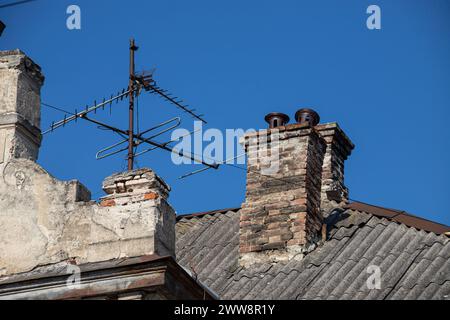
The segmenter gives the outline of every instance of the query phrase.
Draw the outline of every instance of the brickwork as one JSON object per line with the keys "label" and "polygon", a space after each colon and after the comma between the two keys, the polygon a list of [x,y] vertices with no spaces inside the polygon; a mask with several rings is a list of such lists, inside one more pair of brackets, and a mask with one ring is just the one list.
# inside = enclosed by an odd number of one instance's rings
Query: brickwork
{"label": "brickwork", "polygon": [[344,205],[348,202],[348,198],[349,194],[348,189],[345,185],[344,180],[344,163],[345,161],[351,153],[354,145],[336,123],[328,123],[316,126],[315,128],[319,133],[326,143],[327,146],[322,169],[322,179],[321,210],[323,215],[326,216],[333,208]]}
{"label": "brickwork", "polygon": [[106,178],[103,183],[103,189],[108,195],[102,198],[100,204],[103,206],[112,206],[116,205],[120,206],[150,200],[156,201],[160,197],[164,200],[166,200],[169,194],[170,188],[164,181],[151,170],[146,168],[115,174]]}
{"label": "brickwork", "polygon": [[[243,139],[248,158],[246,199],[241,209],[240,232],[240,242],[241,264],[246,264],[263,259],[266,253],[270,252],[270,258],[275,260],[286,259],[302,251],[309,245],[315,243],[321,238],[322,226],[322,216],[320,212],[321,191],[321,174],[323,158],[325,150],[325,143],[314,129],[306,125],[294,124],[248,135]],[[277,133],[278,141],[279,170],[270,176],[262,174],[263,165],[257,150],[261,141],[269,141],[270,145],[274,144],[273,133]]]}
{"label": "brickwork", "polygon": [[144,211],[151,214],[152,226],[149,231],[153,233],[154,249],[157,254],[164,255],[168,254],[174,256],[175,234],[175,220],[176,215],[173,209],[167,201],[170,191],[170,187],[156,174],[151,169],[143,168],[126,172],[114,174],[106,178],[103,182],[103,190],[108,194],[100,199],[100,206],[115,211],[129,210]]}

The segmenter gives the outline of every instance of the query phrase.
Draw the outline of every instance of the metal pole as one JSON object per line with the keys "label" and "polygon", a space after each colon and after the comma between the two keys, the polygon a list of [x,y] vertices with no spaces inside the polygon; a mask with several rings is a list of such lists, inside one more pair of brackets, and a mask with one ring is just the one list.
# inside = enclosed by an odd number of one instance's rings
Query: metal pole
{"label": "metal pole", "polygon": [[[128,171],[133,170],[134,156],[134,136],[133,138],[134,132],[134,92],[132,90],[129,97],[129,119],[128,142]],[[131,91],[134,85],[135,75],[135,71],[134,54],[137,49],[133,37],[130,41],[130,71],[129,88]]]}

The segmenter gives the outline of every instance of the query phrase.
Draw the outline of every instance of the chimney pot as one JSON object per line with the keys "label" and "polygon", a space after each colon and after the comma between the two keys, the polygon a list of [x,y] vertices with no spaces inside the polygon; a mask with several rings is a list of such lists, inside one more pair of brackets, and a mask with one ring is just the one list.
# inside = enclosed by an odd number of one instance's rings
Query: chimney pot
{"label": "chimney pot", "polygon": [[312,126],[316,126],[320,121],[320,117],[318,113],[311,109],[307,108],[303,108],[299,110],[295,113],[295,118],[298,123],[304,123],[308,122]]}
{"label": "chimney pot", "polygon": [[289,116],[283,113],[272,112],[274,113],[270,113],[265,116],[265,121],[268,122],[269,126],[270,129],[286,125],[289,121],[290,120]]}

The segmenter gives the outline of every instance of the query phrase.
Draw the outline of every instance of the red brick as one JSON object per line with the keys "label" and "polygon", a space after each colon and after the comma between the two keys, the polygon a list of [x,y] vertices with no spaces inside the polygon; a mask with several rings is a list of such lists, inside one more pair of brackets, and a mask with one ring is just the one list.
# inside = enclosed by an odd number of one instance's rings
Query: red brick
{"label": "red brick", "polygon": [[290,204],[293,205],[298,205],[302,206],[306,205],[307,201],[306,198],[299,198],[301,199],[296,199],[291,201]]}
{"label": "red brick", "polygon": [[261,245],[242,245],[244,246],[240,246],[239,251],[242,253],[246,253],[250,252],[261,251],[262,247]]}
{"label": "red brick", "polygon": [[157,199],[159,195],[158,194],[153,192],[149,192],[149,193],[144,194],[144,200],[153,200]]}
{"label": "red brick", "polygon": [[112,199],[106,199],[108,200],[103,200],[100,202],[100,206],[105,207],[111,207],[116,205],[115,201]]}
{"label": "red brick", "polygon": [[295,232],[293,233],[305,231],[305,226],[294,226],[290,227],[291,232]]}
{"label": "red brick", "polygon": [[240,226],[241,228],[245,227],[250,226],[253,224],[251,221],[240,221]]}

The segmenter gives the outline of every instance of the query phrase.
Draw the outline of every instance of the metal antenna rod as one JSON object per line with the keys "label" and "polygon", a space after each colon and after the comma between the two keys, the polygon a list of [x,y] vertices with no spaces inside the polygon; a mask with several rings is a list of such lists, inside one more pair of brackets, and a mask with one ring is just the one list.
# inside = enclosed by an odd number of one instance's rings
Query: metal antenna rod
{"label": "metal antenna rod", "polygon": [[[128,171],[133,170],[134,156],[134,136],[133,138],[134,132],[134,95],[133,93],[129,95],[129,119],[128,142]],[[135,79],[135,65],[134,61],[135,53],[139,48],[135,45],[135,40],[132,38],[130,41],[130,67],[129,86],[129,90],[133,90]]]}
{"label": "metal antenna rod", "polygon": [[[159,148],[189,159],[196,162],[200,163],[208,167],[215,169],[219,169],[219,164],[213,163],[206,163],[205,161],[198,159],[192,154],[184,154],[181,150],[177,150],[167,146],[167,143],[159,143],[154,141],[147,138],[143,138],[141,134],[133,134],[133,138],[137,139],[142,143],[146,143]],[[128,132],[98,121],[87,117],[86,115],[82,115],[81,119],[88,121],[110,130],[126,135]]]}
{"label": "metal antenna rod", "polygon": [[118,101],[118,100],[123,98],[124,96],[129,94],[129,90],[125,91],[124,89],[123,93],[119,93],[117,96],[113,97],[109,100],[108,100],[103,103],[96,105],[90,107],[86,106],[85,110],[80,112],[75,112],[74,114],[70,113],[72,115],[64,119],[59,121],[52,124],[51,128],[43,132],[42,134],[46,134],[51,132],[56,129],[63,126],[68,123],[72,121],[76,121],[79,118],[86,114],[94,111],[106,104],[111,103],[115,100]]}
{"label": "metal antenna rod", "polygon": [[147,88],[151,89],[153,93],[155,93],[161,96],[165,99],[192,116],[193,117],[201,121],[206,124],[207,122],[201,117],[204,115],[198,115],[196,114],[186,106],[181,104],[181,102],[176,100],[179,97],[171,97],[171,94],[166,92],[168,91],[162,89],[157,86],[151,84],[147,84]]}

